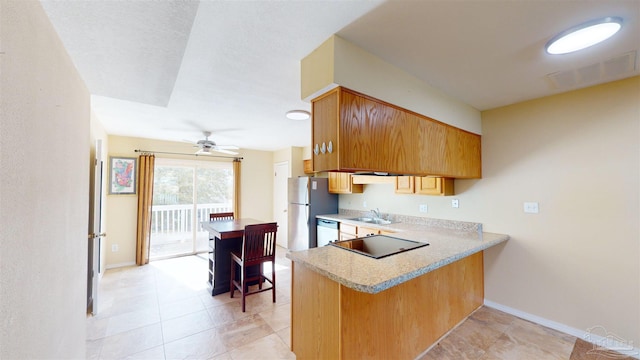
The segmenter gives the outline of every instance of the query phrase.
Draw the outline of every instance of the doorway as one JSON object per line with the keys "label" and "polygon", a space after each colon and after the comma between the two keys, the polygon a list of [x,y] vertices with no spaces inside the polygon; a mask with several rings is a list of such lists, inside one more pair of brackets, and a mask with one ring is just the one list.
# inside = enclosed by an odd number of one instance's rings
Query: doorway
{"label": "doorway", "polygon": [[203,230],[200,223],[209,220],[209,213],[233,211],[234,180],[232,162],[180,160],[157,158],[154,170],[154,186],[152,206],[150,248],[149,260],[156,260],[180,256],[191,255],[207,252],[209,236],[208,232]]}
{"label": "doorway", "polygon": [[279,229],[276,241],[278,245],[288,249],[288,189],[289,167],[289,162],[286,161],[274,164],[274,190],[273,194],[274,218],[279,225]]}

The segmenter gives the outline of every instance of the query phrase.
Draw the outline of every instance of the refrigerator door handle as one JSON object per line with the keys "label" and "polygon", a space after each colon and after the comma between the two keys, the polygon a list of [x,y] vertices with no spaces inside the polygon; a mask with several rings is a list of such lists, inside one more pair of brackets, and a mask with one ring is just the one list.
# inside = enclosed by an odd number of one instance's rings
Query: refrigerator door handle
{"label": "refrigerator door handle", "polygon": [[306,205],[305,208],[305,213],[307,221],[307,225],[311,224],[310,223],[309,214],[309,205]]}

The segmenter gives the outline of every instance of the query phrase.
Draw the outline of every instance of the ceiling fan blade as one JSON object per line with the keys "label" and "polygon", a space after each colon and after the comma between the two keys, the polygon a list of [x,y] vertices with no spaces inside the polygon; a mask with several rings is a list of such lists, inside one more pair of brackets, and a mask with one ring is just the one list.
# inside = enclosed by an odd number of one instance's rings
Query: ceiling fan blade
{"label": "ceiling fan blade", "polygon": [[236,146],[230,145],[218,145],[216,146],[218,149],[233,150],[237,150],[240,149]]}
{"label": "ceiling fan blade", "polygon": [[239,153],[237,152],[231,151],[229,150],[221,149],[218,147],[211,150],[213,150],[214,151],[227,154],[236,155]]}

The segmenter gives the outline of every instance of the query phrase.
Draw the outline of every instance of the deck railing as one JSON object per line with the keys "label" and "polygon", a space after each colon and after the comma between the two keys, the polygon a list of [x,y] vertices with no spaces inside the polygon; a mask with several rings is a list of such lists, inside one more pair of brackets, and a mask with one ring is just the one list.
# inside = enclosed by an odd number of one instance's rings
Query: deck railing
{"label": "deck railing", "polygon": [[[194,209],[193,205],[152,205],[151,230],[152,233],[163,233],[186,232],[192,232]],[[200,230],[200,222],[209,220],[209,213],[222,212],[228,212],[233,210],[231,204],[225,203],[215,203],[211,204],[198,204],[195,211],[196,221],[196,229]]]}

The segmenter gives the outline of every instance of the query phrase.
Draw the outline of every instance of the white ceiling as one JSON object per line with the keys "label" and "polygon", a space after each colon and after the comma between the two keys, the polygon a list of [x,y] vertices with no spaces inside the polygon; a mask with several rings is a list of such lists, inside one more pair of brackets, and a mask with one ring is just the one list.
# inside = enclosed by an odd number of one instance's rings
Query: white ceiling
{"label": "white ceiling", "polygon": [[[93,110],[110,134],[179,141],[202,139],[202,129],[213,132],[212,139],[223,145],[231,144],[250,149],[273,150],[310,144],[310,121],[290,121],[283,116],[290,109],[310,109],[310,104],[300,99],[300,61],[333,34],[337,34],[430,84],[480,110],[484,110],[640,74],[637,55],[640,45],[640,1],[529,0],[401,1],[177,1],[95,0],[77,1],[41,0],[42,4],[91,93]],[[622,31],[609,41],[574,54],[551,56],[544,54],[544,44],[554,35],[577,24],[603,16],[621,16],[624,21]]]}

